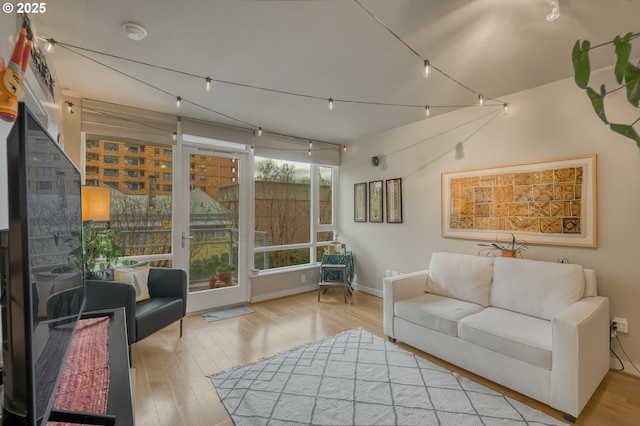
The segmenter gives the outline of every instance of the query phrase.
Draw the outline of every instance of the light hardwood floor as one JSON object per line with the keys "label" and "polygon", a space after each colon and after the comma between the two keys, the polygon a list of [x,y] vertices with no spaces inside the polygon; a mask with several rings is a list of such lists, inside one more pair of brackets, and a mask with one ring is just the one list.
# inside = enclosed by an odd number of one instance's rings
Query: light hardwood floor
{"label": "light hardwood floor", "polygon": [[[200,314],[189,315],[184,322],[184,336],[180,339],[177,323],[133,345],[132,365],[135,370],[135,399],[136,421],[137,426],[157,425],[178,426],[229,425],[233,424],[206,375],[239,365],[243,365],[273,354],[353,328],[359,327],[384,338],[382,323],[382,299],[356,291],[345,305],[339,291],[333,290],[318,302],[316,291],[249,305],[255,313],[208,324]],[[610,425],[617,426],[640,424],[640,379],[625,373],[610,371],[578,419],[575,425],[592,426]],[[446,368],[456,371],[473,380],[562,420],[562,414],[542,404],[426,354],[400,342],[400,346]]]}

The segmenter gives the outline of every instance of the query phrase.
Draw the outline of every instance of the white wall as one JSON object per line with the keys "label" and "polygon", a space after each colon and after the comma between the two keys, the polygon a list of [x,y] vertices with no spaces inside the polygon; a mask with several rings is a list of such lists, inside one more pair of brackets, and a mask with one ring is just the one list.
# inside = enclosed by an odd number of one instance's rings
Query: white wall
{"label": "white wall", "polygon": [[[446,251],[473,254],[478,252],[477,241],[445,238],[441,237],[441,172],[590,153],[597,153],[598,249],[536,245],[529,248],[525,258],[552,261],[562,258],[597,270],[599,293],[610,298],[611,315],[629,319],[629,334],[619,337],[630,357],[640,365],[640,261],[638,257],[640,197],[640,152],[633,141],[610,131],[595,115],[584,92],[577,88],[572,78],[503,98],[510,103],[508,116],[502,114],[478,132],[488,118],[468,122],[490,112],[488,108],[469,108],[427,119],[399,128],[357,140],[343,157],[340,185],[340,237],[354,252],[358,287],[380,295],[385,269],[408,272],[427,268],[432,251]],[[355,183],[399,177],[403,179],[404,224],[354,223],[353,218],[353,187]],[[621,114],[620,123],[632,123],[640,113],[618,97],[616,104],[608,105],[607,110],[610,120]],[[464,140],[464,158],[455,159],[455,145]],[[369,160],[372,155],[380,155],[383,163],[377,168],[370,167]],[[609,78],[610,70],[597,72],[593,80]]]}

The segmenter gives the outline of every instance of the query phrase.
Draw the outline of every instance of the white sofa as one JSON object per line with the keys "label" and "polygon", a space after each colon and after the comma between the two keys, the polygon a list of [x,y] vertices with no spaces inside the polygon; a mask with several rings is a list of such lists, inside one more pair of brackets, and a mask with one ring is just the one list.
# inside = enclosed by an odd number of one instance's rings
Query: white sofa
{"label": "white sofa", "polygon": [[435,356],[544,403],[564,413],[566,419],[574,422],[609,369],[609,299],[597,295],[595,272],[579,265],[508,258],[494,258],[448,253],[433,253],[428,270],[384,278],[384,331],[392,341],[399,340]]}

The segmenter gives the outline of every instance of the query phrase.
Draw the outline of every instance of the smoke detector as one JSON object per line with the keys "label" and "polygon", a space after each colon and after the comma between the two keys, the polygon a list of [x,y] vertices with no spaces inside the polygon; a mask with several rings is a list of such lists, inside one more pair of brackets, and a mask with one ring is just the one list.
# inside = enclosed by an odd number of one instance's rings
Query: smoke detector
{"label": "smoke detector", "polygon": [[147,30],[143,27],[139,25],[132,23],[126,23],[122,25],[122,26],[128,38],[135,41],[140,41],[144,39],[147,35]]}

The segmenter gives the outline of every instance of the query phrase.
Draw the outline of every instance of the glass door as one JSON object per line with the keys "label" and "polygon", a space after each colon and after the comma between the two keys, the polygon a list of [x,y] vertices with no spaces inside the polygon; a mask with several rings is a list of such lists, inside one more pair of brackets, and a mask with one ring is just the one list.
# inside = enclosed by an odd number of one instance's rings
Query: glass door
{"label": "glass door", "polygon": [[188,176],[182,176],[182,187],[184,191],[181,197],[184,202],[177,208],[181,213],[183,229],[178,237],[181,242],[179,250],[181,255],[176,257],[188,272],[189,280],[189,295],[187,308],[190,313],[248,301],[247,266],[247,249],[244,236],[247,228],[244,216],[246,191],[241,184],[246,154],[229,153],[210,147],[203,148],[184,146],[182,150],[183,169]]}

